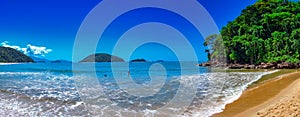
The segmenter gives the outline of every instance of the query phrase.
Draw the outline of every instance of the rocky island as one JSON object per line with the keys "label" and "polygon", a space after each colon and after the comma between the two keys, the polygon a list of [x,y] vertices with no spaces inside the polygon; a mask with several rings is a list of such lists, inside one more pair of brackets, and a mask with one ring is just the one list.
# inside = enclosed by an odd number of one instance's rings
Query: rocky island
{"label": "rocky island", "polygon": [[133,59],[135,60],[131,60],[130,62],[148,62],[144,59]]}

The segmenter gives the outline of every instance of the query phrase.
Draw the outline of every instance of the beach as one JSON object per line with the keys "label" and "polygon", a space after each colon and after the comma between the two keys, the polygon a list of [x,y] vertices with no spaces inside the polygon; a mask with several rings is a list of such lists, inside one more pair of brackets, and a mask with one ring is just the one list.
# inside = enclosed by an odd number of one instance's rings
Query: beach
{"label": "beach", "polygon": [[275,116],[275,117],[279,116],[286,117],[295,117],[300,116],[300,100],[300,72],[295,72],[287,74],[278,76],[259,85],[250,88],[245,91],[239,99],[232,103],[227,105],[224,111],[220,113],[213,115],[213,117],[230,117],[234,116],[239,117],[271,117]]}

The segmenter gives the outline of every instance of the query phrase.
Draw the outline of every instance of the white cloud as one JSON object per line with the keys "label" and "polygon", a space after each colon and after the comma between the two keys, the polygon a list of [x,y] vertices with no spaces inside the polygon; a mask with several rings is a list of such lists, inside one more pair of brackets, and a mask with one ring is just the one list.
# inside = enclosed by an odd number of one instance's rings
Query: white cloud
{"label": "white cloud", "polygon": [[33,45],[28,44],[26,49],[21,50],[26,54],[28,55],[32,55],[45,56],[45,54],[47,54],[52,51],[52,49],[48,49],[45,47],[31,46]]}
{"label": "white cloud", "polygon": [[30,44],[28,44],[26,48],[22,48],[19,46],[11,45],[7,44],[10,42],[7,41],[5,41],[1,43],[1,46],[5,47],[9,47],[17,50],[22,52],[27,55],[32,56],[44,56],[49,53],[52,52],[52,49],[48,49],[45,47],[34,46]]}
{"label": "white cloud", "polygon": [[1,46],[6,47],[12,48],[17,50],[19,51],[23,50],[18,46],[12,46],[7,44],[10,42],[7,41],[5,41],[1,43]]}

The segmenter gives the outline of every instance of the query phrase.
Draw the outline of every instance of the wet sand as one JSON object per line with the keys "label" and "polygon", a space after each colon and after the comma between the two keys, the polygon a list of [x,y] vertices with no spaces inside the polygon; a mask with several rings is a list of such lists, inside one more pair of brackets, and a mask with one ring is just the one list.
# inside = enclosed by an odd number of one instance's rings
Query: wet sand
{"label": "wet sand", "polygon": [[235,116],[240,117],[263,117],[282,116],[286,117],[288,116],[295,117],[299,116],[300,108],[299,101],[300,103],[300,71],[280,76],[261,85],[246,90],[240,98],[236,101],[230,104],[228,104],[223,112],[213,115],[213,117],[231,117]]}

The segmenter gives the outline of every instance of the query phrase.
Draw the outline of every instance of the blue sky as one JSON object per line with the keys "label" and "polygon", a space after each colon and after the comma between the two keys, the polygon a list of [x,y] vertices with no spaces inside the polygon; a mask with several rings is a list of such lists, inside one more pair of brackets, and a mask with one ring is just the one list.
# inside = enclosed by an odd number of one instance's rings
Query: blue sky
{"label": "blue sky", "polygon": [[[72,60],[72,52],[74,40],[79,27],[86,16],[101,0],[28,0],[0,0],[0,43],[7,41],[9,45],[15,45],[26,49],[28,44],[35,47],[44,47],[51,51],[44,53],[44,57],[54,60],[57,59],[61,59]],[[198,0],[208,11],[220,29],[227,24],[227,22],[235,19],[246,6],[253,4],[257,0]],[[145,58],[151,60],[161,59],[166,60],[176,60],[173,52],[164,46],[152,44],[148,44],[135,51],[131,58],[133,59],[138,58]],[[207,59],[203,51],[197,52],[200,61],[204,61]],[[111,52],[100,47],[99,47],[96,52]],[[170,24],[171,23],[176,23],[176,21],[172,20],[175,16],[170,16]],[[159,54],[151,52],[156,49],[161,50]],[[111,28],[117,30],[119,26],[116,26]],[[111,41],[104,41],[109,45]],[[107,33],[108,36],[113,36],[113,34]],[[126,17],[122,19],[126,21]],[[198,44],[202,46],[202,43]]]}

